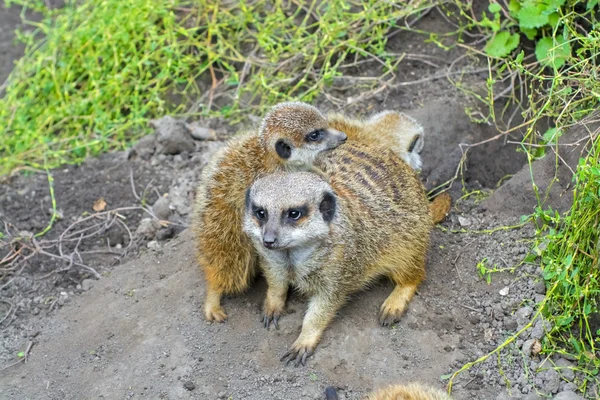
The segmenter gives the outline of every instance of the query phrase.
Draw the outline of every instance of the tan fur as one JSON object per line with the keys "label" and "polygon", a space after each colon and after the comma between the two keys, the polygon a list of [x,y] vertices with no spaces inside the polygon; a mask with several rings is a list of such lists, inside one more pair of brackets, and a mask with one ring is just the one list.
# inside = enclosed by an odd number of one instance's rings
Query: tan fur
{"label": "tan fur", "polygon": [[[387,135],[399,135],[403,119],[390,112],[388,117],[373,117],[368,124],[337,115],[330,122],[314,108],[306,104],[293,102],[278,104],[266,115],[258,133],[249,132],[232,139],[225,148],[217,153],[203,171],[194,209],[192,227],[197,237],[197,259],[204,272],[207,287],[204,308],[205,318],[210,321],[223,321],[228,317],[221,306],[222,294],[235,294],[245,291],[256,272],[257,256],[246,236],[242,234],[241,226],[245,192],[255,179],[265,174],[281,170],[300,170],[309,169],[319,173],[311,165],[318,152],[308,149],[286,161],[276,154],[274,146],[279,139],[283,139],[294,148],[305,148],[304,134],[315,129],[339,130],[348,129],[351,141],[371,143],[376,136],[384,143],[389,143],[394,139],[384,140]],[[398,149],[408,145],[406,140],[395,143]],[[418,130],[418,124],[406,131]],[[395,121],[397,130],[391,129]]]}
{"label": "tan fur", "polygon": [[451,400],[451,397],[446,393],[438,389],[416,383],[410,383],[403,385],[392,385],[369,394],[364,400]]}
{"label": "tan fur", "polygon": [[[283,313],[287,286],[291,284],[311,298],[303,323],[302,332],[286,356],[288,361],[304,362],[317,346],[325,329],[351,294],[364,288],[381,276],[388,276],[397,286],[381,306],[378,319],[382,325],[389,325],[398,321],[425,276],[425,261],[433,221],[423,186],[413,170],[390,149],[351,143],[318,156],[314,164],[329,177],[329,184],[314,174],[306,172],[272,174],[256,181],[250,191],[250,203],[269,209],[268,214],[283,215],[287,209],[308,205],[310,217],[290,227],[282,222],[280,230],[282,250],[267,248],[262,245],[261,228],[252,213],[248,210],[244,223],[244,229],[250,236],[261,258],[260,266],[264,270],[269,286],[264,309],[266,325]],[[335,217],[326,229],[323,225],[328,223],[324,214],[319,214],[321,199],[329,189],[335,194],[337,207]]]}
{"label": "tan fur", "polygon": [[350,143],[362,143],[390,149],[411,166],[414,170],[420,170],[422,165],[420,154],[424,144],[424,131],[421,125],[413,118],[401,112],[386,110],[371,116],[367,119],[359,119],[351,118],[339,113],[331,113],[327,115],[330,126],[347,134]]}
{"label": "tan fur", "polygon": [[451,208],[451,196],[447,192],[443,192],[435,197],[429,204],[431,215],[432,213],[433,223],[436,224],[442,222],[447,216]]}

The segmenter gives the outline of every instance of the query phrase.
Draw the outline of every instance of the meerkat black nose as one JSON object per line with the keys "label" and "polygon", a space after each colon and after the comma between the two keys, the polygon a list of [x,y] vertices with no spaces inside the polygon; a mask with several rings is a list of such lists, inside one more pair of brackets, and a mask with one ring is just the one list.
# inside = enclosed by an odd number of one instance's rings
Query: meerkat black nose
{"label": "meerkat black nose", "polygon": [[270,248],[274,247],[277,240],[275,239],[277,238],[264,238],[263,241],[264,246],[268,248]]}

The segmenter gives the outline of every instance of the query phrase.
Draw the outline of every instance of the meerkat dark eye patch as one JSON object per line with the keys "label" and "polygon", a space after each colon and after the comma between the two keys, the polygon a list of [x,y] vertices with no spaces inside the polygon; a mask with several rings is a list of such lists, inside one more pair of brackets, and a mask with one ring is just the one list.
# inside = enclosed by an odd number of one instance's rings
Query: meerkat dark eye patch
{"label": "meerkat dark eye patch", "polygon": [[291,222],[293,223],[298,221],[304,217],[306,217],[308,213],[308,208],[307,206],[303,206],[301,207],[297,207],[289,209],[285,211],[284,211],[282,216],[287,222]]}
{"label": "meerkat dark eye patch", "polygon": [[275,143],[275,148],[277,153],[281,158],[286,159],[290,158],[292,152],[292,148],[282,139],[280,139]]}
{"label": "meerkat dark eye patch", "polygon": [[268,218],[268,214],[266,210],[265,211],[262,207],[258,207],[254,203],[251,208],[252,213],[253,215],[261,224],[265,222]]}
{"label": "meerkat dark eye patch", "polygon": [[321,129],[320,129],[313,131],[306,135],[305,137],[305,141],[310,142],[315,142],[320,141],[324,138],[326,134],[325,130]]}
{"label": "meerkat dark eye patch", "polygon": [[334,195],[330,192],[325,192],[322,200],[319,206],[319,209],[322,215],[325,222],[331,222],[334,216],[336,209],[336,199]]}
{"label": "meerkat dark eye patch", "polygon": [[409,146],[408,151],[409,153],[413,151],[417,143],[420,138],[420,135],[416,135],[415,137]]}

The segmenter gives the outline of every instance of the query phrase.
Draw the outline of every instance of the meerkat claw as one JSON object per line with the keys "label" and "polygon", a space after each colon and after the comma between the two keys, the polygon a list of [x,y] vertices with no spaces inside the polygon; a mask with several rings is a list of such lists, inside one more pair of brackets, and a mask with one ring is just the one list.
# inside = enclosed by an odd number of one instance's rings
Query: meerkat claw
{"label": "meerkat claw", "polygon": [[285,362],[287,367],[290,362],[294,362],[294,366],[297,367],[301,364],[305,367],[307,358],[313,354],[313,350],[306,348],[292,348],[281,357],[280,361]]}
{"label": "meerkat claw", "polygon": [[272,322],[274,326],[277,330],[279,329],[278,322],[280,315],[278,314],[268,314],[266,313],[262,315],[261,321],[265,329],[269,329],[269,328]]}

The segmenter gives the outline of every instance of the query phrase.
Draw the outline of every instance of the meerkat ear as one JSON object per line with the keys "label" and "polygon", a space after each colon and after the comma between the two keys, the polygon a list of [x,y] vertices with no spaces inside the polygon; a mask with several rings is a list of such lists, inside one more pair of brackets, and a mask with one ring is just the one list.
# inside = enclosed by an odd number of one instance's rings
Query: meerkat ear
{"label": "meerkat ear", "polygon": [[279,139],[275,144],[275,148],[277,153],[281,158],[286,159],[290,158],[292,152],[292,148],[282,139]]}
{"label": "meerkat ear", "polygon": [[319,206],[319,209],[322,215],[325,222],[331,222],[334,216],[336,209],[336,200],[334,195],[330,192],[325,192],[322,200]]}
{"label": "meerkat ear", "polygon": [[413,139],[413,140],[410,144],[408,148],[408,151],[409,153],[413,151],[414,150],[416,145],[421,137],[421,135],[417,134]]}
{"label": "meerkat ear", "polygon": [[246,209],[249,209],[250,205],[250,192],[251,188],[249,188],[246,190],[245,197],[245,205]]}

